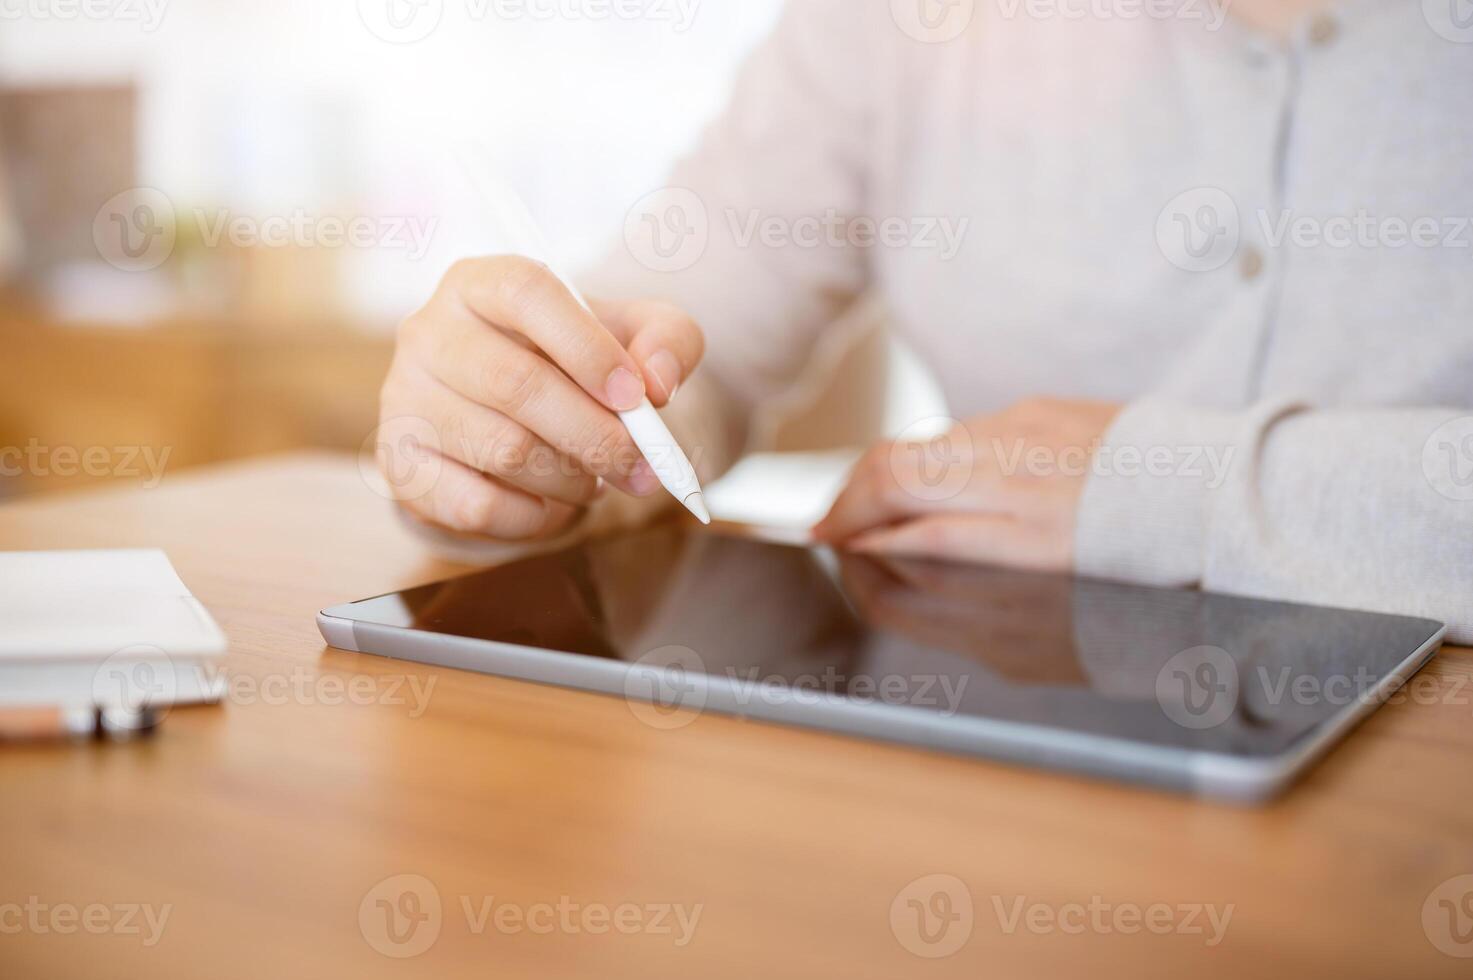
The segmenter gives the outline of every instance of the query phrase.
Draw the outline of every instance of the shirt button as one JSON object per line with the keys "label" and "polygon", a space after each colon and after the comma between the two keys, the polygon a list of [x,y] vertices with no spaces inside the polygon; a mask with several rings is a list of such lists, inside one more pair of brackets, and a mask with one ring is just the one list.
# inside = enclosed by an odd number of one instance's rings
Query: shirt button
{"label": "shirt button", "polygon": [[1257,278],[1263,271],[1265,265],[1263,253],[1254,246],[1248,246],[1242,250],[1239,260],[1239,271],[1241,278],[1245,281],[1251,281]]}
{"label": "shirt button", "polygon": [[1266,44],[1257,40],[1247,42],[1244,51],[1245,60],[1252,66],[1261,66],[1266,64],[1272,59],[1272,53]]}
{"label": "shirt button", "polygon": [[1335,18],[1327,14],[1322,14],[1315,17],[1309,26],[1308,37],[1311,43],[1317,46],[1327,45],[1337,37],[1339,32],[1339,27]]}

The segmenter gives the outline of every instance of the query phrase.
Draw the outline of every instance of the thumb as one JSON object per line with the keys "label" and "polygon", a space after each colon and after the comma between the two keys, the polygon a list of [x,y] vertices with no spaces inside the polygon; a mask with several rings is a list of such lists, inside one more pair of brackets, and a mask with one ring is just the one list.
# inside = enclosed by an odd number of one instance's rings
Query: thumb
{"label": "thumb", "polygon": [[594,309],[608,328],[624,345],[642,371],[650,399],[658,408],[668,404],[680,385],[686,381],[701,361],[705,346],[704,335],[693,319],[681,309],[670,304],[656,301],[639,301],[623,304],[597,304]]}

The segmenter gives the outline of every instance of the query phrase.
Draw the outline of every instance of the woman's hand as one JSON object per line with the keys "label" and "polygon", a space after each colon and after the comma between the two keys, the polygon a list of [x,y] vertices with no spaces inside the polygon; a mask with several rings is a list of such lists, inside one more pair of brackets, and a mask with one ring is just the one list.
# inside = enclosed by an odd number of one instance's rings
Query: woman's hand
{"label": "woman's hand", "polygon": [[700,362],[704,347],[703,334],[690,318],[669,305],[652,302],[593,304],[598,316],[590,315],[545,266],[517,256],[464,260],[452,267],[429,302],[400,325],[393,362],[381,392],[377,448],[380,466],[396,498],[416,517],[449,530],[504,540],[549,537],[569,527],[607,483],[636,497],[654,494],[660,484],[615,413],[637,407],[646,396],[662,407]]}
{"label": "woman's hand", "polygon": [[1097,446],[1122,406],[1111,403],[1030,398],[998,414],[972,418],[931,442],[899,442],[877,445],[863,458],[827,517],[814,530],[815,539],[860,552],[921,555],[1050,571],[1073,571],[1075,516]]}

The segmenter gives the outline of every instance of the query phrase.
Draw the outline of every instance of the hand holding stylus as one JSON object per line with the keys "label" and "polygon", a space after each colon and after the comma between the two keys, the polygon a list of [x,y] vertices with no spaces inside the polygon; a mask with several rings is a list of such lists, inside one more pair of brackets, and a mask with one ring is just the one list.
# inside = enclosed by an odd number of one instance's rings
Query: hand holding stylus
{"label": "hand holding stylus", "polygon": [[[569,527],[598,493],[600,478],[622,492],[644,497],[661,491],[661,481],[618,414],[666,404],[703,357],[704,338],[692,319],[670,305],[654,302],[584,304],[546,265],[516,255],[463,260],[452,267],[429,302],[400,325],[393,362],[381,393],[380,453],[418,453],[417,466],[431,453],[439,473],[427,489],[417,481],[389,480],[414,515],[451,530],[505,540],[522,540],[555,535]],[[391,474],[402,460],[380,460]],[[435,436],[426,446],[426,421]]]}

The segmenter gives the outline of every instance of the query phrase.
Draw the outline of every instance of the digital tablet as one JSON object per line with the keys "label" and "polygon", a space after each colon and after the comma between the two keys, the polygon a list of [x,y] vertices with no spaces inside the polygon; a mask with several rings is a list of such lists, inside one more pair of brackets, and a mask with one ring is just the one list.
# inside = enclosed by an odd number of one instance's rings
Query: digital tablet
{"label": "digital tablet", "polygon": [[318,615],[321,632],[332,647],[616,695],[626,700],[636,719],[659,728],[678,729],[705,712],[724,713],[1247,801],[1272,797],[1400,687],[1436,652],[1446,629],[1437,621],[1186,591],[1176,591],[925,560],[882,559],[772,544],[666,525],[516,562],[448,581],[337,606]]}

